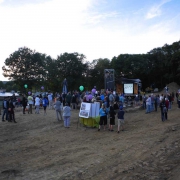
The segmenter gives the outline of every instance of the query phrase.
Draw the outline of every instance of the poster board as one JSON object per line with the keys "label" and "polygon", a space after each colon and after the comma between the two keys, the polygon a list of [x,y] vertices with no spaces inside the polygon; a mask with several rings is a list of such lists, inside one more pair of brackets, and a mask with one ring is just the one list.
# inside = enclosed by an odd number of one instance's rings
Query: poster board
{"label": "poster board", "polygon": [[79,117],[89,118],[91,107],[91,103],[87,103],[83,102],[81,104],[79,115]]}
{"label": "poster board", "polygon": [[81,105],[79,115],[79,117],[87,118],[91,117],[95,117],[99,116],[100,102],[88,103],[82,102]]}
{"label": "poster board", "polygon": [[98,102],[93,102],[95,103],[91,103],[91,110],[89,116],[90,117],[95,117],[99,116],[100,103]]}

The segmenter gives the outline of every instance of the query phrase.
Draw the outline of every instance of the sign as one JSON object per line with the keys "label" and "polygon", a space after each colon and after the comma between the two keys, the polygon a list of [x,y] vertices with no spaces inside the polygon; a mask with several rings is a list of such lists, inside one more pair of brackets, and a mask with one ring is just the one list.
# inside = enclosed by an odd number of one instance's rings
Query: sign
{"label": "sign", "polygon": [[90,111],[91,109],[91,103],[86,103],[82,102],[81,105],[80,112],[79,113],[79,117],[89,118]]}
{"label": "sign", "polygon": [[133,84],[124,84],[124,93],[127,94],[133,94]]}

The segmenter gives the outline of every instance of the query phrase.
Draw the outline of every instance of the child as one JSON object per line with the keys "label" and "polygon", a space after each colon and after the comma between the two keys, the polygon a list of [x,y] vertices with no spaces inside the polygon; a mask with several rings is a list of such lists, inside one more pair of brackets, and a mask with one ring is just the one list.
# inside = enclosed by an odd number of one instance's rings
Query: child
{"label": "child", "polygon": [[44,115],[46,115],[46,109],[48,105],[48,100],[46,96],[44,96],[42,102],[42,103],[44,110]]}
{"label": "child", "polygon": [[108,111],[104,104],[103,103],[99,111],[100,119],[98,131],[100,131],[101,126],[104,125],[104,131],[106,129],[107,121],[107,117]]}
{"label": "child", "polygon": [[120,129],[120,126],[122,126],[122,131],[124,131],[124,117],[125,111],[124,113],[123,108],[124,107],[120,106],[120,110],[119,110],[117,115],[118,119],[118,129],[117,133],[119,133]]}
{"label": "child", "polygon": [[68,103],[65,103],[65,106],[63,108],[63,112],[64,126],[65,128],[69,128],[70,127],[70,123],[71,109],[68,105]]}

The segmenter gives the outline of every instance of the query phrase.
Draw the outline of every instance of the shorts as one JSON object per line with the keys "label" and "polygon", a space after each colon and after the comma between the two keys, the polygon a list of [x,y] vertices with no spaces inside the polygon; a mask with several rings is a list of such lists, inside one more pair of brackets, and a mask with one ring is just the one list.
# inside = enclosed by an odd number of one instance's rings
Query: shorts
{"label": "shorts", "polygon": [[110,125],[115,125],[115,118],[114,117],[110,117]]}
{"label": "shorts", "polygon": [[118,119],[118,126],[124,125],[124,119]]}
{"label": "shorts", "polygon": [[107,116],[100,116],[100,120],[99,125],[107,125]]}

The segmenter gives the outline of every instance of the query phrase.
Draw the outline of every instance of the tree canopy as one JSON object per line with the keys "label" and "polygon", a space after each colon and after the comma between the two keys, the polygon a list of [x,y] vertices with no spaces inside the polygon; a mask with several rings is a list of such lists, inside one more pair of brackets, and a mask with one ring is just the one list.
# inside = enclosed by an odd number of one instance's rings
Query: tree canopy
{"label": "tree canopy", "polygon": [[180,73],[180,40],[170,45],[165,44],[163,47],[154,48],[149,52],[145,54],[121,54],[116,57],[114,57],[110,60],[106,58],[102,59],[96,59],[91,62],[84,61],[86,59],[85,55],[77,53],[78,52],[70,53],[66,52],[57,56],[57,59],[53,59],[45,54],[40,53],[32,50],[26,47],[22,47],[13,53],[6,59],[2,68],[4,73],[2,74],[15,82],[17,86],[22,87],[25,83],[31,88],[42,85],[49,89],[53,91],[61,91],[63,79],[66,78],[68,82],[68,90],[77,90],[81,84],[87,89],[91,89],[95,86],[99,89],[104,89],[104,69],[115,69],[115,79],[118,79],[120,77],[132,78],[136,78],[141,79],[143,88],[148,87],[152,84],[159,88],[164,87],[167,83],[174,82],[179,83]]}

